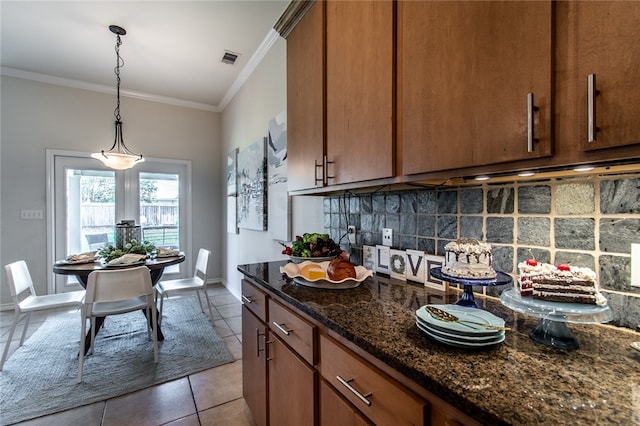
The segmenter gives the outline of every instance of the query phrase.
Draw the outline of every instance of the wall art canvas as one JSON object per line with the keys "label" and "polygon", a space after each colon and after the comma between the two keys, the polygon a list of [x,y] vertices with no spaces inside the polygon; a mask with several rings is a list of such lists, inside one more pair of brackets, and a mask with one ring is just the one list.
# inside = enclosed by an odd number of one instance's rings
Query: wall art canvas
{"label": "wall art canvas", "polygon": [[271,239],[283,241],[290,241],[291,237],[290,226],[291,221],[290,200],[287,190],[287,131],[286,110],[285,110],[269,121],[267,145],[268,181],[268,233]]}
{"label": "wall art canvas", "polygon": [[262,231],[267,229],[267,219],[266,150],[267,138],[263,138],[238,152],[237,170],[238,202],[237,206],[238,228]]}
{"label": "wall art canvas", "polygon": [[237,169],[236,165],[237,163],[238,148],[236,148],[230,152],[227,157],[227,195],[229,196],[237,194],[237,187],[236,183],[237,181],[236,177]]}

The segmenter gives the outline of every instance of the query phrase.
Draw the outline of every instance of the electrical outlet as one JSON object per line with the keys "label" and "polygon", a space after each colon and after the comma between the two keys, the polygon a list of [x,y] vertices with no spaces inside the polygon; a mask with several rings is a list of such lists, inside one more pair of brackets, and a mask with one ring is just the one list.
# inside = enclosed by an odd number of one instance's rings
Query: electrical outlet
{"label": "electrical outlet", "polygon": [[383,245],[388,246],[392,246],[393,244],[393,230],[390,228],[384,228],[383,231],[382,241]]}
{"label": "electrical outlet", "polygon": [[348,226],[348,238],[349,242],[351,245],[355,245],[356,243],[356,227],[354,226]]}

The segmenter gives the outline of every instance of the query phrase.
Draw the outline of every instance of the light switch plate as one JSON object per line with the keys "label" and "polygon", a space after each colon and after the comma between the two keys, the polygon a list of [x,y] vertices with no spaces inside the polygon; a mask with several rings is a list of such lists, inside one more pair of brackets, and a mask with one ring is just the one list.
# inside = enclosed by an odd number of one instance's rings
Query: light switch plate
{"label": "light switch plate", "polygon": [[393,245],[393,230],[390,228],[383,228],[383,232],[382,241],[383,245],[388,246],[390,246],[389,247]]}
{"label": "light switch plate", "polygon": [[640,244],[632,243],[631,246],[631,286],[640,287]]}

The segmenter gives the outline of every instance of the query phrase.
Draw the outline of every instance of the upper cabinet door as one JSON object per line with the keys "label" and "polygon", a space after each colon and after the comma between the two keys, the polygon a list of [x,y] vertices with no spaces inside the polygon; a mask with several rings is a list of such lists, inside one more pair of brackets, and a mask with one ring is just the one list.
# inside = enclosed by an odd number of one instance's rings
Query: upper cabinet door
{"label": "upper cabinet door", "polygon": [[551,156],[552,6],[550,1],[486,2],[462,1],[448,2],[428,1],[422,2],[404,1],[398,3],[398,67],[399,143],[401,155],[401,174],[412,174],[540,157]]}
{"label": "upper cabinet door", "polygon": [[[577,69],[578,105],[580,128],[580,139],[583,149],[589,150],[640,143],[640,3],[636,1],[608,1],[586,2],[579,1],[572,5],[576,8]],[[592,88],[588,82],[592,79]]]}
{"label": "upper cabinet door", "polygon": [[330,185],[390,177],[394,175],[394,32],[394,3],[390,0],[372,1],[326,1],[326,129],[327,181]]}
{"label": "upper cabinet door", "polygon": [[[292,191],[323,186],[324,124],[324,2],[316,2],[287,37],[287,104],[288,126],[288,190]],[[320,165],[316,169],[315,164]]]}

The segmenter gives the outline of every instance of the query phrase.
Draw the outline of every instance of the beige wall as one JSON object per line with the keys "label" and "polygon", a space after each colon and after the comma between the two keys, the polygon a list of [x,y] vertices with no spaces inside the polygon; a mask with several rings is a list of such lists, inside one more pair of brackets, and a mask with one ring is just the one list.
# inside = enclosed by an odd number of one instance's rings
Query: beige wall
{"label": "beige wall", "polygon": [[[46,149],[89,152],[109,148],[114,136],[113,123],[116,96],[3,76],[1,82],[0,197],[0,264],[4,265],[21,258],[28,262],[38,293],[45,293],[48,270],[46,266],[46,220],[20,220],[20,211],[24,209],[40,209],[46,212],[46,173],[45,169]],[[222,190],[224,184],[220,140],[220,114],[216,113],[134,99],[121,97],[121,109],[125,142],[132,149],[149,157],[188,160],[192,162],[193,227],[192,250],[207,246],[217,254],[223,251],[225,210],[221,208]],[[10,302],[5,274],[3,270],[0,276],[0,302],[4,305]],[[222,277],[221,260],[214,256],[210,268],[211,277]]]}
{"label": "beige wall", "polygon": [[[222,137],[224,158],[234,148],[242,149],[268,134],[268,121],[286,108],[286,41],[280,37],[246,83],[222,113]],[[237,270],[237,265],[267,261],[285,259],[281,252],[282,248],[279,243],[268,236],[268,232],[264,232],[240,229],[239,234],[226,234],[226,251],[221,253],[228,287],[232,293],[239,296],[241,275]],[[292,202],[292,235],[310,231],[321,232],[323,228],[322,197],[293,197]],[[224,209],[226,209],[226,197],[224,197]]]}

